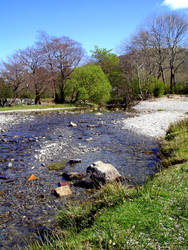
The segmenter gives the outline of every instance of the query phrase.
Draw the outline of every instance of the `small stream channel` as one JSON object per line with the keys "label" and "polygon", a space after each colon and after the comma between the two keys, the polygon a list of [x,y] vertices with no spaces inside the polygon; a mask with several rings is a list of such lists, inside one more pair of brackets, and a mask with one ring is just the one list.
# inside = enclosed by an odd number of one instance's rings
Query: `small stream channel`
{"label": "small stream channel", "polygon": [[[74,188],[72,198],[59,198],[55,197],[52,191],[56,188],[58,183],[61,179],[62,171],[48,171],[48,165],[54,162],[67,161],[71,159],[79,158],[83,161],[78,164],[65,166],[65,170],[77,171],[80,173],[85,172],[87,167],[96,160],[100,160],[104,162],[113,164],[121,174],[131,179],[135,182],[141,183],[157,171],[158,154],[158,142],[153,139],[134,134],[127,130],[122,129],[123,125],[121,121],[132,115],[124,112],[107,112],[100,115],[90,112],[67,112],[58,112],[30,114],[14,114],[15,118],[14,122],[5,126],[0,133],[0,249],[14,249],[18,246],[23,247],[29,239],[37,238],[36,233],[46,226],[52,225],[55,217],[58,211],[67,200],[77,198],[82,199],[88,195],[86,191],[80,188]],[[28,179],[31,174],[35,174],[39,180],[29,182]],[[77,124],[77,127],[68,127],[71,121]]]}

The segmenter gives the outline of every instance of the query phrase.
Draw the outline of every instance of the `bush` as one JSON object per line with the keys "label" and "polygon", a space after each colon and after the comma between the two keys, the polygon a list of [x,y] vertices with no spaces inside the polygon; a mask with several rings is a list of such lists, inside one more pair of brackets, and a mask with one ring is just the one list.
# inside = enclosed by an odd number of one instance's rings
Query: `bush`
{"label": "bush", "polygon": [[71,79],[66,82],[66,87],[65,92],[70,94],[68,95],[70,95],[73,102],[80,100],[86,101],[87,100],[93,102],[97,104],[104,104],[109,101],[110,97],[111,90],[112,88],[109,81],[107,77],[102,70],[100,66],[92,65],[86,65],[88,66],[83,66],[75,69],[70,78]]}
{"label": "bush", "polygon": [[188,82],[186,82],[182,83],[178,82],[175,87],[175,94],[188,94]]}
{"label": "bush", "polygon": [[0,98],[12,98],[13,94],[11,89],[9,85],[8,85],[2,81],[0,81]]}
{"label": "bush", "polygon": [[164,95],[165,91],[165,84],[161,81],[159,81],[159,80],[155,78],[151,78],[150,81],[149,88],[149,92],[155,96],[155,97],[159,97],[163,95]]}

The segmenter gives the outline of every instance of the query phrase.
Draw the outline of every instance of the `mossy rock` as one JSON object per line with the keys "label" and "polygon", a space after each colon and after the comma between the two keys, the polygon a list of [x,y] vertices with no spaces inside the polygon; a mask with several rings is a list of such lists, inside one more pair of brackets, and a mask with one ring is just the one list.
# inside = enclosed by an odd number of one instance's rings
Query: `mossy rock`
{"label": "mossy rock", "polygon": [[48,166],[48,170],[62,170],[62,168],[64,168],[67,162],[65,161],[61,161],[63,162],[56,162],[49,165]]}

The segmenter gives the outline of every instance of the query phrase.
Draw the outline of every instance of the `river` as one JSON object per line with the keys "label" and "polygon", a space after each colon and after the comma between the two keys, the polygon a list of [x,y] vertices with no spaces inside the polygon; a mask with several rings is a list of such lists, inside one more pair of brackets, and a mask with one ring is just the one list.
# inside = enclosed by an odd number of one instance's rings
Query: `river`
{"label": "river", "polygon": [[[27,244],[28,240],[37,238],[36,233],[53,224],[55,216],[60,208],[70,199],[79,199],[87,196],[86,192],[80,188],[73,188],[73,194],[71,198],[58,198],[54,196],[53,191],[61,179],[62,171],[48,171],[48,165],[54,162],[67,161],[71,159],[80,158],[83,162],[73,165],[66,165],[65,170],[77,171],[80,173],[85,172],[87,167],[95,161],[100,160],[106,163],[110,163],[114,165],[122,175],[127,177],[135,183],[143,183],[147,178],[155,173],[157,169],[158,155],[158,141],[148,137],[140,136],[122,128],[124,123],[120,122],[132,115],[124,112],[108,112],[100,114],[91,112],[69,112],[56,111],[31,114],[20,114],[14,115],[14,121],[4,126],[0,133],[0,248],[7,249],[22,247]],[[27,181],[31,174],[35,175],[40,179],[35,181]],[[70,122],[76,123],[78,127],[69,127]]]}

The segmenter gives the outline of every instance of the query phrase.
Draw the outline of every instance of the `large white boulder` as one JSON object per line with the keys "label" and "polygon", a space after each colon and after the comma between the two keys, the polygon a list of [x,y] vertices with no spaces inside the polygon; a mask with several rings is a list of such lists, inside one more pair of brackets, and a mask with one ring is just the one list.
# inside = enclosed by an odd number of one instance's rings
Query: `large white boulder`
{"label": "large white boulder", "polygon": [[113,181],[121,177],[121,176],[117,170],[113,165],[105,163],[101,161],[96,161],[87,168],[87,174],[90,174],[90,178],[98,180],[104,183],[108,183]]}

